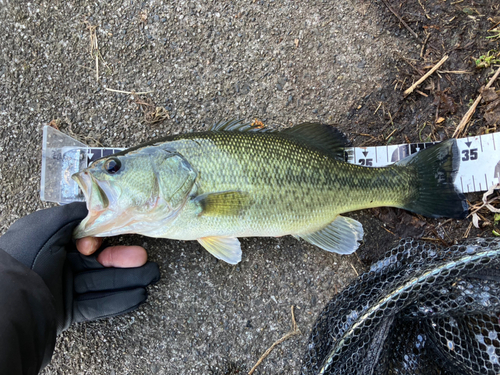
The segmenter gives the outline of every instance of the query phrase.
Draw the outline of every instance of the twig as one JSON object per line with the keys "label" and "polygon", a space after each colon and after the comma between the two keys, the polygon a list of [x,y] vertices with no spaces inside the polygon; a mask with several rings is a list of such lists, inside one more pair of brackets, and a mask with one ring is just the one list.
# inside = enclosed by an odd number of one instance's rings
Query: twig
{"label": "twig", "polygon": [[[479,95],[472,105],[466,113],[452,135],[452,137],[458,137],[465,129],[467,124],[474,113],[478,105],[482,98],[482,97],[481,93]],[[485,87],[485,89],[489,88],[494,82],[500,74],[500,67],[493,76]]]}
{"label": "twig", "polygon": [[427,13],[427,12],[425,8],[421,2],[422,1],[418,0],[419,3],[424,11],[426,18],[430,20],[431,18]]}
{"label": "twig", "polygon": [[419,41],[421,41],[420,40],[418,36],[407,24],[392,8],[387,2],[386,0],[382,0],[386,6],[398,19],[413,36]]}
{"label": "twig", "polygon": [[375,140],[379,139],[375,137],[372,135],[363,133],[359,133],[353,132],[355,133],[351,133],[353,134],[361,136],[369,137]]}
{"label": "twig", "polygon": [[487,30],[488,32],[494,30],[499,24],[500,26],[500,22],[497,22],[497,23],[493,25],[490,29]]}
{"label": "twig", "polygon": [[112,89],[105,87],[105,90],[118,93],[122,93],[132,95],[142,95],[154,92],[152,91],[141,92],[129,91],[125,91]]}
{"label": "twig", "polygon": [[[491,212],[496,213],[500,213],[500,208],[497,208],[492,205],[493,202],[500,200],[500,195],[489,199],[487,198],[495,192],[493,191],[500,189],[500,183],[491,186],[483,195],[482,200],[482,204],[471,205],[471,212],[468,217],[472,216],[472,222],[476,228],[479,228],[479,216],[480,216],[478,211],[485,207]],[[481,216],[482,219],[485,220],[484,217]]]}
{"label": "twig", "polygon": [[432,241],[439,242],[443,241],[441,239],[428,237],[420,237],[421,240]]}
{"label": "twig", "polygon": [[405,97],[412,93],[416,87],[417,87],[423,82],[443,64],[447,60],[449,56],[445,55],[437,64],[416,82],[409,88],[405,90],[404,95]]}
{"label": "twig", "polygon": [[357,277],[359,277],[359,274],[355,267],[350,263],[349,263],[352,268],[354,271]]}
{"label": "twig", "polygon": [[471,221],[467,229],[464,234],[463,238],[467,238],[469,235],[473,224]]}
{"label": "twig", "polygon": [[443,222],[439,224],[438,224],[436,228],[438,228],[445,225],[446,224],[454,220],[455,219],[448,219]]}
{"label": "twig", "polygon": [[387,137],[385,137],[386,142],[397,130],[398,129],[394,129]]}
{"label": "twig", "polygon": [[392,117],[390,112],[388,109],[388,117],[389,115],[391,125],[393,125],[394,127],[393,117]]}
{"label": "twig", "polygon": [[96,73],[96,79],[98,82],[99,78],[99,66],[98,62],[99,56],[98,42],[97,39],[96,28],[94,28],[94,47],[95,51],[98,51],[95,54]]}
{"label": "twig", "polygon": [[96,69],[95,67],[96,75],[96,80],[100,79],[99,78],[98,54],[99,53],[93,53],[97,50],[98,51],[97,39],[97,35],[96,32],[97,26],[92,26],[88,21],[84,21],[88,24],[87,25],[90,35],[90,52],[91,58],[95,57],[95,61]]}
{"label": "twig", "polygon": [[85,25],[86,24],[90,34],[90,54],[92,59],[95,59],[95,64],[96,80],[99,81],[99,58],[103,65],[109,70],[111,70],[106,63],[103,58],[99,50],[97,35],[97,26],[92,26],[88,21],[84,21]]}
{"label": "twig", "polygon": [[451,71],[441,70],[436,71],[441,74],[446,74],[444,73],[453,74],[474,74],[474,72],[466,71],[460,71],[462,70],[456,71]]}
{"label": "twig", "polygon": [[292,320],[292,331],[289,332],[270,346],[266,351],[259,359],[257,362],[248,373],[248,375],[252,375],[255,370],[270,353],[275,347],[294,335],[301,334],[301,332],[298,328],[295,320],[294,313],[294,307],[292,304],[291,308]]}
{"label": "twig", "polygon": [[426,36],[426,37],[423,43],[422,44],[421,50],[420,53],[420,57],[423,58],[423,55],[425,47],[431,34],[429,32]]}
{"label": "twig", "polygon": [[395,236],[396,236],[395,233],[394,233],[388,229],[383,226],[381,226],[382,228],[383,229],[389,233]]}

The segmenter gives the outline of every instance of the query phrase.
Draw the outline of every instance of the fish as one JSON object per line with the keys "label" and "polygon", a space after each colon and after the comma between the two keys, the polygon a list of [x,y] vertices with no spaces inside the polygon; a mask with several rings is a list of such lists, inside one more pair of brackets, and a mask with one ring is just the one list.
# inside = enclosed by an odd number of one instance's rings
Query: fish
{"label": "fish", "polygon": [[100,237],[134,233],[152,237],[180,240],[196,240],[215,257],[231,264],[240,262],[242,254],[238,237],[277,237],[291,235],[330,252],[349,255],[358,248],[363,238],[363,228],[360,222],[343,214],[351,211],[382,206],[398,207],[429,217],[465,218],[468,208],[464,195],[456,191],[453,183],[461,160],[455,139],[447,140],[389,166],[381,168],[364,167],[345,162],[345,149],[350,143],[345,135],[333,126],[316,123],[304,123],[279,131],[258,128],[240,120],[216,123],[210,130],[170,136],[152,141],[94,161],[89,167],[71,176],[83,191],[89,214],[74,230],[74,237],[96,236]]}

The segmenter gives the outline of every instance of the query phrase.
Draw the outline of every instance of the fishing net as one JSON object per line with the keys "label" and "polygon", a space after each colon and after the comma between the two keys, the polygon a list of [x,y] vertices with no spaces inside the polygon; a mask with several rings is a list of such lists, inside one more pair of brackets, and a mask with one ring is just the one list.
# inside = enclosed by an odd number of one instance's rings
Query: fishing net
{"label": "fishing net", "polygon": [[500,239],[484,239],[478,238],[447,248],[409,239],[402,241],[354,282],[330,301],[319,316],[311,333],[301,374],[500,374],[500,326],[497,312],[500,312]]}

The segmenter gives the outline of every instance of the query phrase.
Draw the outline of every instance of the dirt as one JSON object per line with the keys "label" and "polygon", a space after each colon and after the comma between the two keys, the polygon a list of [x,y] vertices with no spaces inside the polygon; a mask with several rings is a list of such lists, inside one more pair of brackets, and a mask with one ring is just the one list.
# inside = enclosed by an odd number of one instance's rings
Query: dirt
{"label": "dirt", "polygon": [[[0,160],[0,229],[2,233],[18,218],[49,205],[40,201],[39,188],[42,126],[52,123],[88,144],[127,147],[167,134],[202,130],[219,120],[235,118],[260,121],[268,127],[282,128],[308,120],[335,124],[358,146],[448,139],[499,63],[477,69],[475,60],[494,61],[500,42],[490,30],[500,19],[499,1],[389,1],[390,5],[414,33],[409,31],[382,1],[223,1],[213,2],[107,1],[78,1],[1,2],[0,12]],[[295,306],[296,321],[302,333],[280,344],[258,368],[254,374],[297,374],[310,327],[326,302],[401,238],[408,236],[449,244],[465,236],[491,236],[493,227],[471,228],[471,220],[426,219],[402,210],[383,208],[351,213],[365,228],[365,243],[351,256],[332,255],[291,237],[242,239],[243,261],[236,267],[217,261],[195,242],[159,240],[135,236],[116,237],[108,241],[142,245],[160,266],[163,279],[150,288],[148,302],[137,311],[123,316],[73,326],[59,337],[53,360],[42,374],[245,374],[271,344],[291,330],[291,305]],[[476,135],[495,130],[493,100],[479,105],[465,134]],[[443,66],[406,98],[402,93],[445,55],[450,56]],[[494,223],[494,215],[483,208],[481,223]],[[482,194],[468,194],[468,201],[476,203]],[[91,34],[97,38],[97,49],[91,50]],[[500,79],[492,87],[499,90]]]}
{"label": "dirt", "polygon": [[[355,146],[439,141],[450,138],[470,106],[499,67],[500,62],[479,68],[478,60],[483,61],[485,56],[500,56],[500,38],[490,38],[499,34],[488,30],[497,28],[500,21],[500,4],[494,1],[440,2],[407,1],[403,2],[391,1],[378,9],[389,16],[385,27],[387,31],[400,30],[412,36],[415,43],[410,43],[406,51],[395,56],[394,66],[391,72],[391,84],[374,93],[365,101],[355,105],[349,115],[356,132],[365,134],[362,139],[356,139]],[[391,231],[396,238],[408,236],[424,238],[448,245],[467,234],[471,236],[490,236],[494,227],[494,214],[486,209],[481,210],[488,225],[480,229],[472,228],[469,220],[448,222],[443,225],[441,220],[435,220],[409,215],[405,211],[388,208],[372,210],[374,215],[384,222],[384,229]],[[488,107],[490,100],[483,100],[473,116],[466,130],[459,136],[474,136],[496,131],[500,123],[488,118],[496,110]],[[442,67],[419,86],[418,90],[405,97],[404,90],[421,77],[445,55],[450,56]],[[366,246],[359,253],[362,260],[369,264],[381,255],[374,247]],[[483,194],[468,194],[467,199],[473,203],[479,202]],[[407,23],[408,28],[390,11],[387,4]],[[490,92],[500,88],[500,82],[496,81]],[[382,237],[390,238],[384,232]],[[410,29],[418,36],[413,36]]]}

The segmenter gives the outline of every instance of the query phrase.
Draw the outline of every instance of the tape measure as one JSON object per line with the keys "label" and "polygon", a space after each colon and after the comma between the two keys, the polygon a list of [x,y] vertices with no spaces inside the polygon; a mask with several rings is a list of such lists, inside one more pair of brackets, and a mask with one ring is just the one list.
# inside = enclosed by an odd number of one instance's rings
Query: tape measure
{"label": "tape measure", "polygon": [[[490,186],[500,183],[500,133],[492,133],[479,136],[456,139],[460,155],[460,166],[455,181],[455,185],[458,191],[465,193],[487,191]],[[421,150],[425,149],[433,145],[438,142],[431,143],[418,143],[368,147],[354,147],[346,150],[346,160],[351,163],[370,167],[383,167],[398,161]]]}
{"label": "tape measure", "polygon": [[[124,148],[96,147],[90,147],[49,126],[45,126],[43,131],[41,188],[40,193],[42,200],[64,204],[76,201],[84,201],[84,197],[75,181],[71,180],[72,175],[86,168],[94,161],[124,150]],[[455,183],[457,190],[464,193],[487,191],[490,186],[500,183],[500,133],[493,133],[479,136],[457,139],[457,144],[461,160]],[[346,162],[368,167],[381,167],[386,166],[434,145],[435,142],[366,147],[354,147],[346,149]]]}

